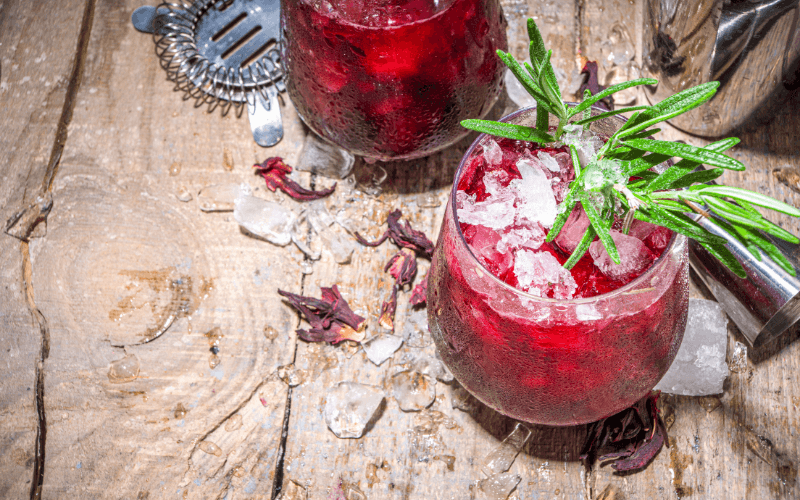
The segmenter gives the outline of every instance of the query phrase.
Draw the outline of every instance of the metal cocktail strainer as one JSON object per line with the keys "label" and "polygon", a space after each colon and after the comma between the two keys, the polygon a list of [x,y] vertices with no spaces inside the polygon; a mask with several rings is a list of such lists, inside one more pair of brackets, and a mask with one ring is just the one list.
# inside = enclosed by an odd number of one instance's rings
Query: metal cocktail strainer
{"label": "metal cocktail strainer", "polygon": [[255,142],[264,147],[273,146],[282,139],[283,133],[278,94],[285,91],[278,47],[280,32],[280,0],[184,0],[177,2],[166,2],[156,7],[142,7],[133,12],[132,23],[137,30],[152,34],[156,45],[156,52],[169,79],[175,83],[175,89],[184,92],[184,99],[195,99],[197,107],[208,104],[211,111],[219,105],[226,114],[232,107],[239,113],[246,102],[252,132]]}

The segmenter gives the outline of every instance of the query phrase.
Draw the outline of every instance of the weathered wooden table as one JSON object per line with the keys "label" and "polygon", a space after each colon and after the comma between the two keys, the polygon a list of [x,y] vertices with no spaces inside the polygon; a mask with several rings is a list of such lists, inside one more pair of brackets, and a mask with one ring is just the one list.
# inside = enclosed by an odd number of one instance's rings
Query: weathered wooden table
{"label": "weathered wooden table", "polygon": [[[134,31],[129,18],[142,1],[74,0],[48,1],[0,0],[0,222],[28,207],[13,235],[0,234],[0,361],[0,497],[10,498],[274,498],[281,489],[288,498],[411,499],[480,498],[481,461],[513,427],[514,422],[478,405],[469,411],[455,410],[456,386],[433,381],[436,401],[424,412],[401,412],[389,389],[392,375],[433,352],[429,336],[413,323],[406,292],[401,292],[396,329],[413,337],[386,363],[375,367],[358,346],[309,344],[297,339],[298,316],[278,297],[277,288],[319,297],[319,287],[336,283],[355,310],[368,316],[368,335],[382,332],[375,318],[392,282],[381,269],[395,249],[388,243],[374,249],[358,246],[350,264],[337,264],[328,251],[310,266],[296,246],[279,247],[244,235],[230,212],[202,212],[203,194],[232,184],[249,183],[258,195],[299,211],[300,204],[266,190],[250,166],[274,155],[294,163],[307,132],[286,100],[282,106],[286,136],[275,148],[263,149],[253,143],[246,118],[197,109],[173,90],[154,54],[152,38]],[[800,387],[796,373],[800,343],[789,344],[730,376],[720,397],[663,397],[671,442],[644,472],[621,476],[598,464],[587,471],[577,457],[586,429],[533,427],[533,437],[510,469],[523,478],[510,498],[753,498],[800,498],[797,476]],[[583,57],[600,62],[601,83],[619,73],[634,73],[641,44],[642,1],[567,2],[504,0],[512,54],[521,58],[526,50],[524,18],[536,17],[572,95]],[[388,174],[377,193],[371,168],[359,166],[355,182],[342,181],[327,203],[329,211],[346,215],[357,228],[375,238],[388,213],[399,207],[415,226],[435,237],[455,167],[468,141],[424,160],[382,166]],[[750,165],[746,174],[728,176],[726,180],[800,205],[800,196],[778,181],[773,170],[795,167],[800,120],[788,105],[769,124],[740,133],[744,141],[732,153]],[[338,439],[327,429],[321,413],[327,392],[338,381],[355,381],[383,388],[387,395],[381,416],[361,439]],[[178,316],[161,338],[142,344],[142,338],[172,313]],[[305,185],[328,186],[334,181],[304,173],[297,178]],[[615,68],[613,50],[634,60]],[[731,326],[728,352],[743,337]],[[52,208],[36,226],[37,207],[47,207],[52,199]],[[669,135],[697,143],[703,141],[668,129]],[[219,360],[210,359],[213,342],[219,343]],[[775,219],[797,233],[796,221]]]}

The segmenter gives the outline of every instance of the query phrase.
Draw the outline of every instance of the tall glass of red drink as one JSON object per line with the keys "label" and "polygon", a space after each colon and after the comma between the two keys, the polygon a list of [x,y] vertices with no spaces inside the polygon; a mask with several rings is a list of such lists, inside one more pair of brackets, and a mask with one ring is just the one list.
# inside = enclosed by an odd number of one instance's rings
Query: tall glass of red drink
{"label": "tall glass of red drink", "polygon": [[506,50],[505,23],[498,0],[286,0],[281,4],[282,40],[282,60],[287,73],[287,91],[303,121],[322,137],[355,154],[376,160],[409,159],[424,156],[450,145],[468,132],[459,125],[462,119],[486,115],[500,93],[504,68],[495,53],[499,49]]}
{"label": "tall glass of red drink", "polygon": [[[637,248],[646,256],[645,266],[625,275],[610,278],[599,271],[588,252],[561,283],[541,283],[538,295],[520,290],[520,281],[536,282],[537,276],[519,277],[513,259],[522,257],[501,251],[511,240],[502,239],[494,230],[465,223],[459,216],[465,203],[480,203],[493,188],[475,180],[489,170],[480,157],[488,147],[502,146],[502,170],[517,160],[531,144],[481,136],[474,142],[459,166],[434,254],[428,289],[428,322],[439,353],[459,382],[482,402],[501,413],[527,422],[550,425],[573,425],[595,421],[625,409],[647,394],[666,372],[675,357],[685,329],[688,301],[688,264],[686,238],[655,226],[638,229],[643,239]],[[622,124],[621,117],[593,122],[592,127],[599,135],[608,137]],[[536,122],[535,108],[519,111],[501,120],[531,126]],[[542,243],[534,253],[547,253],[563,263],[568,255],[551,243]],[[569,171],[546,173],[555,191],[569,180]],[[563,299],[565,285],[572,298]],[[561,233],[568,234],[571,227],[565,226]],[[559,157],[558,149],[549,151]],[[509,178],[503,172],[497,178]]]}

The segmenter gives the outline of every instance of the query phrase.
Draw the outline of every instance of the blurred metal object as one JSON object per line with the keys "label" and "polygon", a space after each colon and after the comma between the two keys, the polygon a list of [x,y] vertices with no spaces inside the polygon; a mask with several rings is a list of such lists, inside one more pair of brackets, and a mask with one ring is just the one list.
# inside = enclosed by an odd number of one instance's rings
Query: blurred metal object
{"label": "blurred metal object", "polygon": [[675,93],[695,85],[717,80],[721,85],[716,95],[705,105],[670,120],[671,124],[687,132],[710,137],[721,136],[761,113],[768,112],[768,105],[788,93],[785,84],[796,85],[796,74],[800,60],[800,28],[798,24],[799,0],[645,0],[642,76],[658,78],[659,84],[647,88],[646,95],[651,102],[658,102]]}
{"label": "blurred metal object", "polygon": [[[800,279],[787,273],[767,255],[761,251],[761,260],[756,259],[741,242],[734,239],[707,217],[697,216],[696,221],[712,233],[728,240],[727,247],[747,271],[747,279],[739,278],[695,241],[690,240],[689,253],[690,265],[711,292],[751,345],[756,348],[762,347],[796,324],[800,316]],[[800,270],[800,245],[793,245],[778,239],[770,238],[783,253],[796,270]]]}
{"label": "blurred metal object", "polygon": [[260,145],[266,147],[275,145],[283,136],[283,131],[278,94],[285,91],[277,43],[280,35],[280,0],[179,0],[160,4],[157,8],[143,7],[133,12],[132,21],[137,30],[152,33],[161,65],[175,84],[175,90],[184,92],[184,99],[194,99],[196,108],[208,103],[210,111],[219,105],[225,114],[232,107],[239,111],[246,103],[254,140]]}

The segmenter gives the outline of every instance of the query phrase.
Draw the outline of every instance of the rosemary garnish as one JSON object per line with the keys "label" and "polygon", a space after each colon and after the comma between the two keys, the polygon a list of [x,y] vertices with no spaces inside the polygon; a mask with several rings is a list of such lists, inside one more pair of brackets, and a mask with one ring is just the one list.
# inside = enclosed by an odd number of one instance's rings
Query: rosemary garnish
{"label": "rosemary garnish", "polygon": [[[651,127],[702,105],[715,94],[720,82],[710,82],[684,90],[652,106],[633,106],[591,116],[591,105],[612,94],[637,85],[654,85],[658,80],[643,78],[614,85],[594,95],[586,91],[580,104],[570,107],[561,98],[561,93],[550,59],[553,51],[547,50],[534,19],[527,19],[531,63],[522,65],[505,52],[498,50],[498,55],[537,102],[536,128],[484,120],[465,120],[461,123],[466,128],[496,136],[544,144],[563,142],[569,145],[576,173],[547,237],[548,243],[556,237],[575,206],[581,203],[591,223],[577,247],[564,265],[568,269],[575,265],[588,249],[595,236],[599,238],[613,261],[619,263],[619,255],[609,232],[616,214],[621,216],[625,233],[633,218],[664,227],[695,240],[740,277],[746,277],[744,269],[725,245],[726,240],[709,232],[687,214],[696,213],[710,218],[725,231],[746,246],[757,259],[761,259],[759,248],[790,274],[795,275],[795,270],[764,233],[792,243],[800,243],[800,239],[764,218],[755,206],[762,207],[796,217],[800,216],[800,210],[768,196],[744,189],[709,183],[723,174],[724,170],[745,170],[743,163],[723,153],[740,142],[735,136],[720,140],[703,147],[651,139],[660,130]],[[591,122],[626,112],[635,112],[594,155],[581,161],[575,146],[570,140],[570,133],[589,126]],[[676,157],[681,159],[661,173],[653,172],[652,168]],[[559,119],[554,133],[549,125],[549,114]],[[702,170],[701,163],[713,168]]]}

